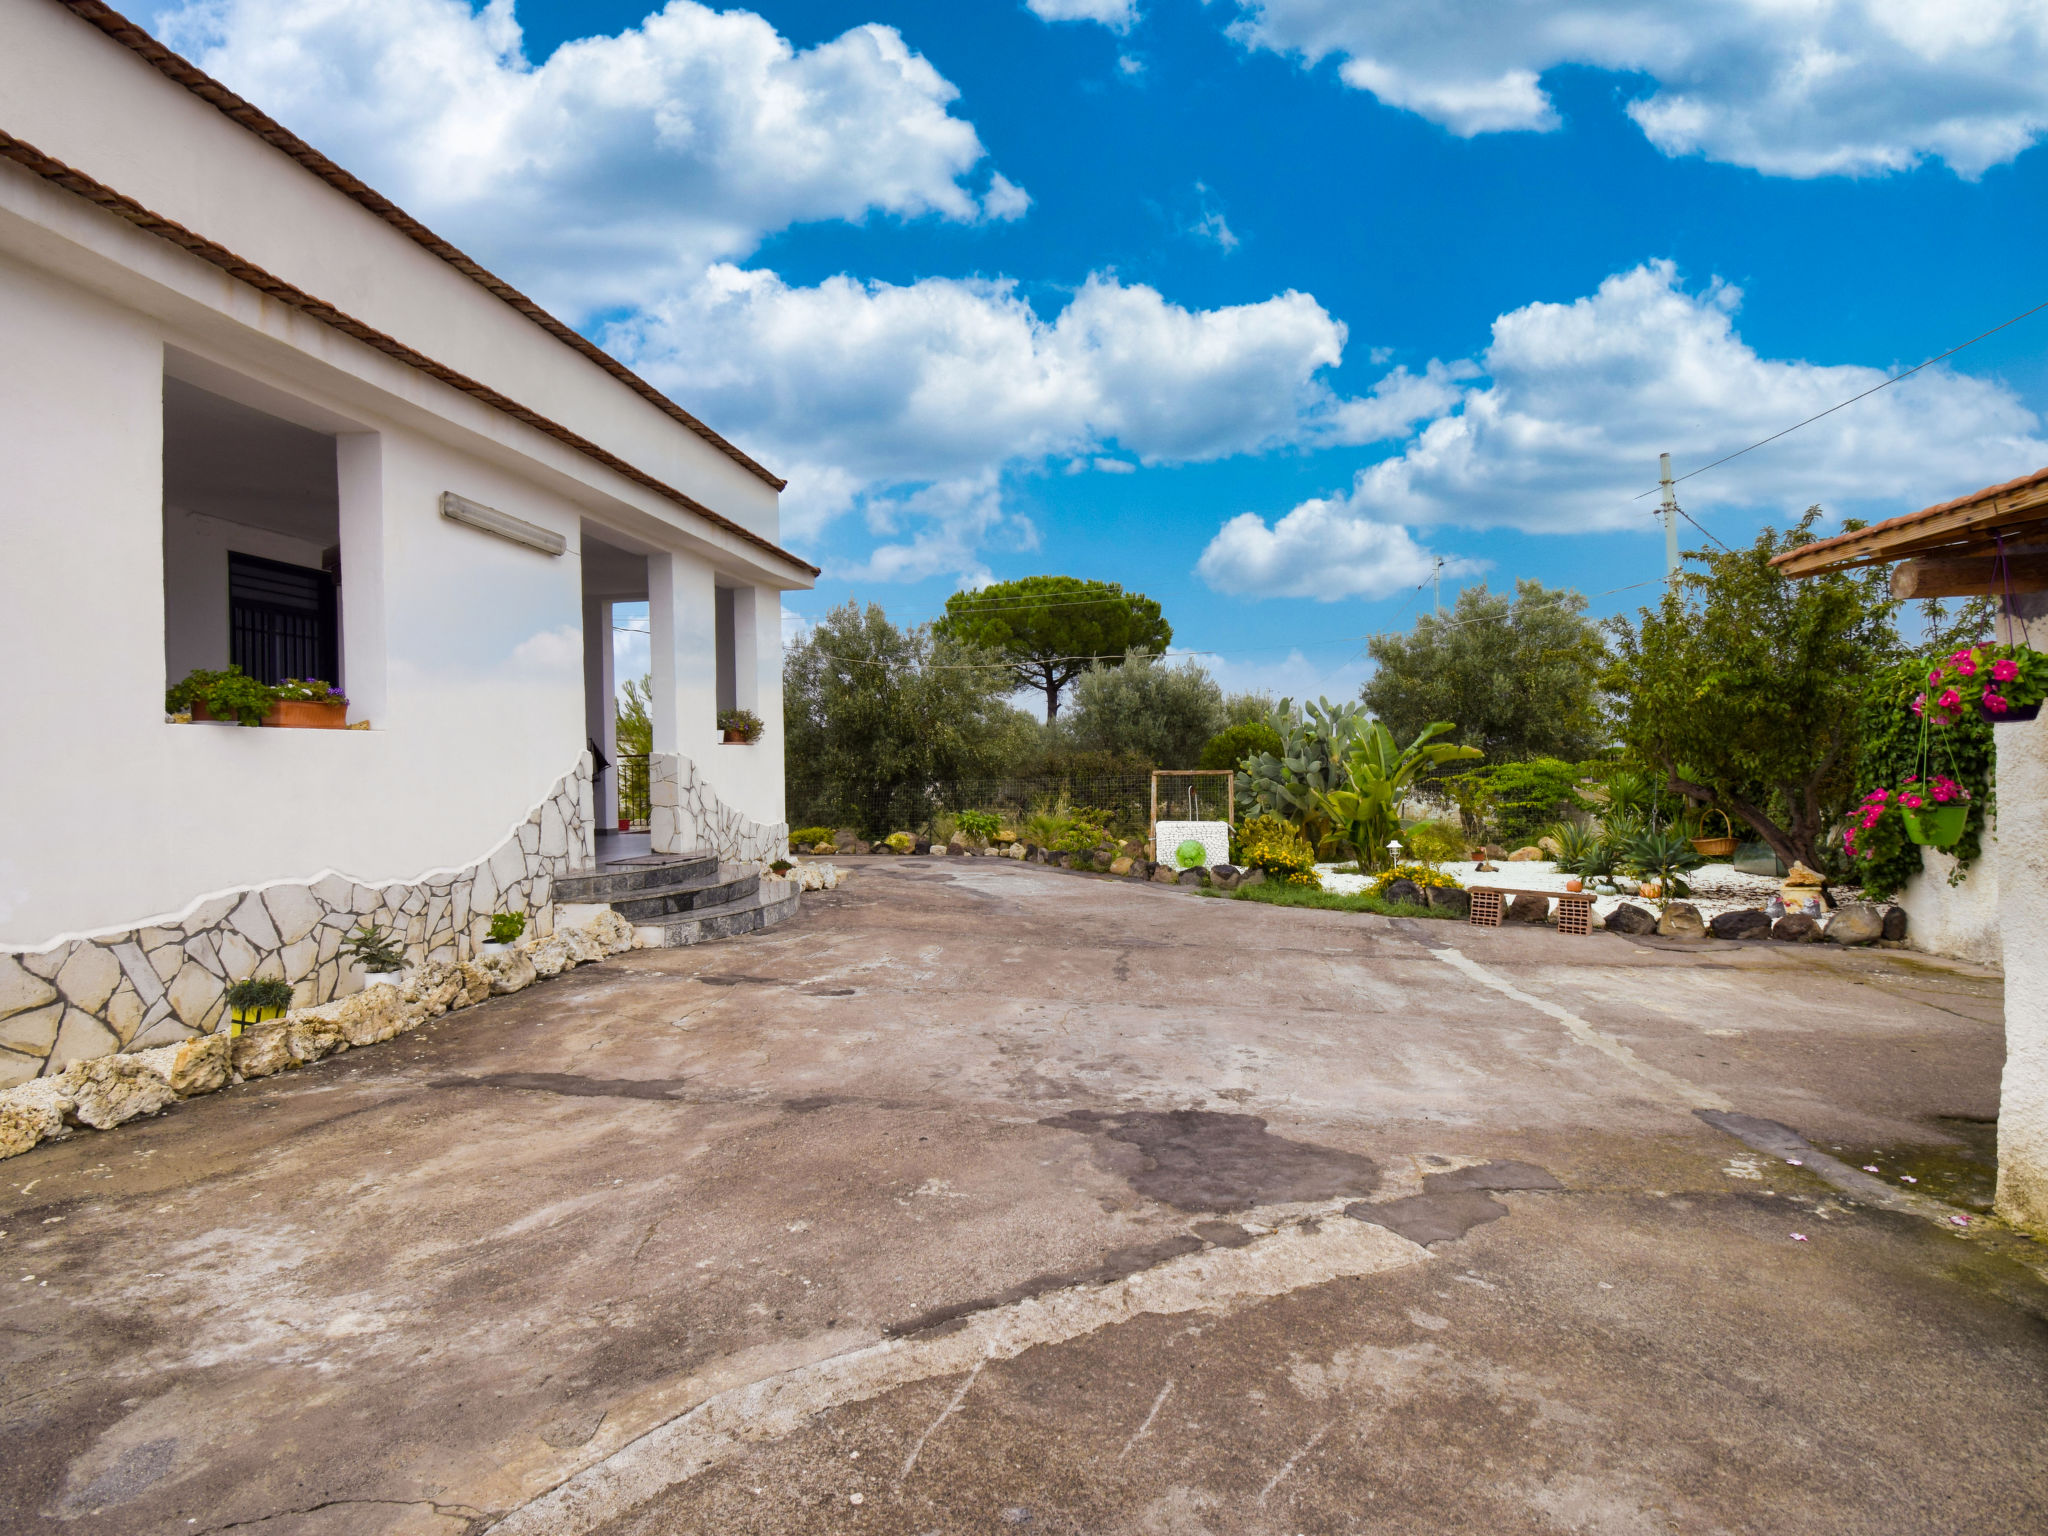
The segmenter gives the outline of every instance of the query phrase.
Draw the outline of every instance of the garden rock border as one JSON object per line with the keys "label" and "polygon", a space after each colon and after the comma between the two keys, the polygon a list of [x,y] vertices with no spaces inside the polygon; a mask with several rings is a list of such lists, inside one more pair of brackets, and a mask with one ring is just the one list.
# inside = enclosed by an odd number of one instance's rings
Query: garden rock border
{"label": "garden rock border", "polygon": [[62,939],[40,949],[0,952],[0,1086],[66,1071],[77,1062],[169,1045],[218,1029],[226,1015],[225,988],[249,977],[280,977],[294,988],[294,1006],[304,1009],[340,996],[351,969],[338,952],[347,933],[366,920],[395,931],[408,951],[431,963],[452,963],[478,955],[492,913],[521,912],[539,937],[553,928],[553,880],[595,866],[590,758],[586,752],[494,850],[471,864],[399,881],[360,881],[330,869],[311,879],[238,888],[200,899],[181,912],[124,928]]}
{"label": "garden rock border", "polygon": [[632,924],[608,909],[577,928],[564,927],[505,952],[475,960],[431,961],[409,968],[398,986],[377,985],[315,1006],[292,1010],[279,1019],[244,1025],[241,1035],[205,1034],[155,1048],[86,1059],[0,1092],[0,1159],[16,1156],[74,1127],[106,1130],[237,1082],[291,1070],[350,1049],[371,1046],[412,1031],[435,1018],[637,947]]}

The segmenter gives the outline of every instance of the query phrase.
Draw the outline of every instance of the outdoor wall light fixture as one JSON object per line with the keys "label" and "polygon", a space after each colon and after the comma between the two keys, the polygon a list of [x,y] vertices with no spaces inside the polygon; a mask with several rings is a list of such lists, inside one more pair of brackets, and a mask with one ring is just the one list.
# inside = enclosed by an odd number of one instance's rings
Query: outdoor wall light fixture
{"label": "outdoor wall light fixture", "polygon": [[447,519],[540,551],[550,556],[561,556],[567,549],[564,535],[450,492],[442,492],[440,499],[440,514]]}

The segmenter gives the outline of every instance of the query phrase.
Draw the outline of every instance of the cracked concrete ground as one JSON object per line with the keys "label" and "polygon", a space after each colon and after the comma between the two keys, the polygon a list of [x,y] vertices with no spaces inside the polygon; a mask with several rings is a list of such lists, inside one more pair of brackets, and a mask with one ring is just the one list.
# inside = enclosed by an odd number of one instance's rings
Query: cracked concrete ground
{"label": "cracked concrete ground", "polygon": [[1968,1227],[1856,1199],[1700,1118],[1773,1120],[1893,1185],[1979,1208],[2002,1049],[1996,977],[1903,954],[1628,940],[1275,909],[989,861],[876,860],[771,933],[690,950],[635,953],[291,1075],[243,1085],[116,1131],[43,1146],[0,1171],[0,1531],[292,1533],[1055,1532],[1294,1535],[1331,1532],[2034,1532],[2048,1528],[2048,1333],[2037,1247],[1973,1215]]}

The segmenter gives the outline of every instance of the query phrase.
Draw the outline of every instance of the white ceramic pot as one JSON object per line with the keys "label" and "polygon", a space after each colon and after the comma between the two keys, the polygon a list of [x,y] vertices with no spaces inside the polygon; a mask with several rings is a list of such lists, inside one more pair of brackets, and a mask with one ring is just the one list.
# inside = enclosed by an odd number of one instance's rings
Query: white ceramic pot
{"label": "white ceramic pot", "polygon": [[480,945],[481,954],[485,956],[501,955],[512,952],[515,947],[514,943],[501,943],[485,940]]}
{"label": "white ceramic pot", "polygon": [[396,987],[402,984],[402,972],[364,972],[364,987],[387,986]]}

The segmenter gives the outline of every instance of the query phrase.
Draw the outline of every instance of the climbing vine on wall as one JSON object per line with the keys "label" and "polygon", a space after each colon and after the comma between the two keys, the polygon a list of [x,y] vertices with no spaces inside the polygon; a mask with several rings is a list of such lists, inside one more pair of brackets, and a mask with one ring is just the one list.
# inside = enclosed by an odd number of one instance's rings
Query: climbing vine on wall
{"label": "climbing vine on wall", "polygon": [[[1982,851],[1982,832],[1993,807],[1994,775],[1993,727],[1974,713],[1964,714],[1951,725],[1926,727],[1924,749],[1922,719],[1912,709],[1913,700],[1927,690],[1931,660],[1915,656],[1880,671],[1872,679],[1862,706],[1858,782],[1865,791],[1877,787],[1896,788],[1912,778],[1947,774],[1968,789],[1974,807],[1962,839],[1949,851],[1957,861],[1950,883],[1959,883]],[[1867,892],[1880,897],[1893,894],[1922,869],[1919,846],[1899,838],[1885,840],[1883,855],[1865,862],[1862,873]]]}

